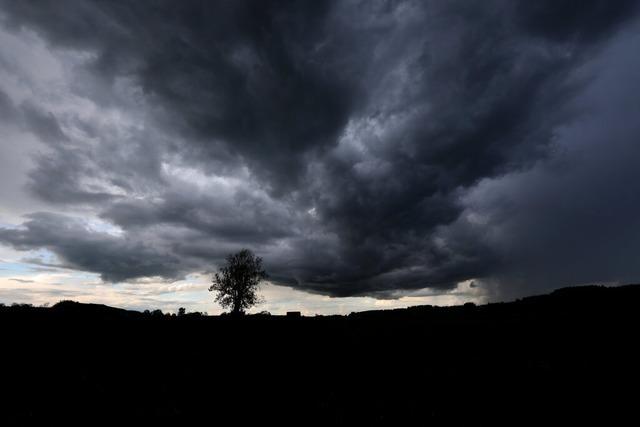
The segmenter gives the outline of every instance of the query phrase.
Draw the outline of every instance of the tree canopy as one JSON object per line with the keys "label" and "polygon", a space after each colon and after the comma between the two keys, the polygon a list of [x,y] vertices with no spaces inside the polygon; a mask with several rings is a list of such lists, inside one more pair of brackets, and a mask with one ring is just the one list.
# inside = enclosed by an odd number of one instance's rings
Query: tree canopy
{"label": "tree canopy", "polygon": [[219,272],[215,273],[212,285],[209,287],[209,291],[215,292],[215,301],[220,304],[223,308],[231,308],[232,314],[243,314],[246,310],[261,301],[257,292],[260,282],[268,276],[262,266],[262,258],[255,256],[251,250],[243,248],[240,252],[226,256],[226,265],[220,267]]}

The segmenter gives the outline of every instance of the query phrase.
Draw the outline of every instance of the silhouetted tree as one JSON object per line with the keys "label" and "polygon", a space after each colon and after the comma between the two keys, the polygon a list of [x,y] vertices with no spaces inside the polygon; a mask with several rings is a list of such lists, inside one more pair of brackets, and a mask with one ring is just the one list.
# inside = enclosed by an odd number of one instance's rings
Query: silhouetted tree
{"label": "silhouetted tree", "polygon": [[182,316],[186,315],[186,309],[184,307],[180,307],[178,310],[178,316]]}
{"label": "silhouetted tree", "polygon": [[262,266],[262,259],[254,255],[249,249],[244,249],[239,252],[226,257],[226,266],[221,267],[219,272],[215,274],[212,284],[208,290],[216,292],[215,300],[224,308],[230,307],[233,314],[243,314],[246,309],[258,303],[259,299],[257,292],[260,282],[268,276]]}

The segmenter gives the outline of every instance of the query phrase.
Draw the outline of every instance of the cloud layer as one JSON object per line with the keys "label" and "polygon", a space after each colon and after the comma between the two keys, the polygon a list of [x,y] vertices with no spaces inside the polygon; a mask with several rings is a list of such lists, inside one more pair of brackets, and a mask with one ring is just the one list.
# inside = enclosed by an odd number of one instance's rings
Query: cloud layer
{"label": "cloud layer", "polygon": [[[24,168],[25,189],[39,205],[22,223],[0,229],[0,242],[20,250],[47,248],[66,266],[99,274],[105,282],[117,282],[154,277],[173,280],[212,269],[230,251],[249,246],[262,256],[274,281],[312,292],[335,296],[369,295],[387,299],[415,289],[453,290],[459,282],[474,279],[503,296],[520,295],[548,288],[596,280],[633,280],[640,273],[632,256],[640,247],[640,236],[633,225],[640,212],[637,183],[638,100],[638,9],[635,1],[492,1],[481,2],[451,1],[244,2],[88,1],[0,2],[3,32],[0,66],[0,108],[4,129],[2,147],[11,147],[13,135],[32,135],[39,149],[30,151],[31,166]],[[35,47],[21,63],[20,43]]]}

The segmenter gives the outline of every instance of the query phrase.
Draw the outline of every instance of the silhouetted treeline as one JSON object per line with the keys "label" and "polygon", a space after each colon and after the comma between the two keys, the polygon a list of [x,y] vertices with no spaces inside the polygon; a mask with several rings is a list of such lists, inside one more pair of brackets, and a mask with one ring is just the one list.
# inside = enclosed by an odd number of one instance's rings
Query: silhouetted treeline
{"label": "silhouetted treeline", "polygon": [[241,317],[188,314],[185,309],[172,316],[159,311],[140,313],[100,305],[63,302],[50,307],[1,306],[3,389],[7,396],[0,401],[2,416],[9,421],[54,420],[172,422],[202,421],[210,423],[289,422],[300,424],[413,424],[432,425],[468,422],[485,426],[501,420],[517,425],[534,422],[574,424],[585,420],[613,424],[634,413],[636,401],[634,388],[639,378],[637,338],[639,322],[640,285],[613,288],[595,287],[570,288],[509,303],[447,307],[422,306],[405,309],[356,313],[346,316],[286,317],[265,313]]}

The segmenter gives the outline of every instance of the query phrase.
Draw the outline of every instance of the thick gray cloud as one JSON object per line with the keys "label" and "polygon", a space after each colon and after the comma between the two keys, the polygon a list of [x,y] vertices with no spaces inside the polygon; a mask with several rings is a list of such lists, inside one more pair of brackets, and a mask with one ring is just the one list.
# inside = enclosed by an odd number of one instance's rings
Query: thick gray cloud
{"label": "thick gray cloud", "polygon": [[[596,261],[569,247],[553,258],[563,266],[548,264],[546,246],[574,239],[577,233],[604,237],[615,234],[612,224],[625,224],[640,208],[632,199],[622,212],[585,217],[575,204],[557,213],[554,185],[571,194],[593,193],[592,204],[624,185],[622,180],[596,186],[595,172],[611,173],[618,161],[631,158],[639,132],[625,120],[612,127],[627,109],[621,108],[624,98],[600,89],[607,64],[622,70],[636,37],[637,8],[635,1],[493,1],[481,2],[453,1],[275,2],[72,1],[0,2],[4,27],[18,34],[31,30],[74,65],[68,67],[69,106],[90,99],[94,114],[71,108],[49,111],[33,101],[17,101],[0,91],[0,112],[38,137],[48,148],[34,156],[27,189],[64,214],[40,213],[30,216],[21,228],[1,230],[0,240],[19,249],[49,248],[71,267],[99,273],[106,281],[120,281],[156,275],[171,279],[211,268],[227,252],[247,245],[263,255],[274,280],[306,290],[338,296],[365,294],[384,297],[419,288],[449,289],[467,278],[497,284],[503,296],[587,281],[634,277],[626,261],[614,261],[601,252]],[[118,229],[116,234],[87,229],[77,217],[98,219]],[[599,266],[590,277],[566,266],[586,261]],[[623,80],[613,78],[610,89],[637,94],[638,88]],[[551,171],[562,160],[571,164],[576,175],[558,177]],[[570,146],[584,150],[584,156],[568,157],[560,151]],[[606,151],[601,142],[610,136],[620,142]],[[591,159],[606,159],[599,169],[591,166]],[[636,178],[630,166],[625,179]]]}
{"label": "thick gray cloud", "polygon": [[83,224],[70,218],[54,214],[39,213],[31,215],[23,225],[23,229],[0,229],[0,239],[18,249],[44,248],[51,249],[61,258],[63,266],[101,273],[103,280],[114,281],[160,275],[169,278],[174,278],[181,273],[181,263],[179,259],[157,245],[148,245],[136,239],[130,239],[126,236],[114,236],[107,233],[89,229]]}
{"label": "thick gray cloud", "polygon": [[[636,283],[640,275],[640,227],[640,182],[637,161],[640,157],[640,105],[638,98],[640,83],[636,77],[640,71],[640,60],[635,53],[640,46],[640,39],[637,27],[630,34],[618,39],[596,60],[587,66],[585,71],[597,76],[583,93],[574,100],[575,107],[585,109],[583,116],[556,130],[553,158],[529,169],[486,180],[472,190],[466,197],[466,211],[454,225],[442,231],[442,235],[465,232],[475,241],[484,240],[500,258],[501,264],[492,271],[492,279],[500,295],[518,296],[535,290],[544,291],[568,284],[598,282]],[[447,240],[461,241],[455,234]]]}

